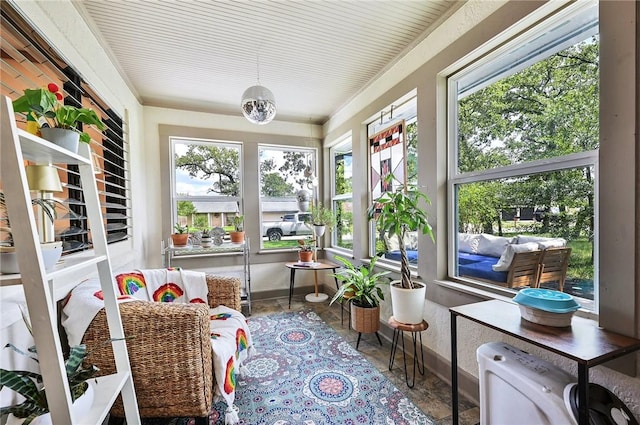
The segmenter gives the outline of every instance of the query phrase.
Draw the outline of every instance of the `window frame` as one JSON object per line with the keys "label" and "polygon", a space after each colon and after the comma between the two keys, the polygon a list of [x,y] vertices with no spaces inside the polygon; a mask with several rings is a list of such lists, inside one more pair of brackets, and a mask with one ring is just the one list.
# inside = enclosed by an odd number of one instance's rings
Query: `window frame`
{"label": "window frame", "polygon": [[[354,177],[353,172],[353,139],[351,133],[343,136],[330,148],[330,161],[331,201],[331,209],[335,217],[338,217],[337,212],[336,203],[339,202],[350,201],[353,208],[353,181]],[[336,157],[338,153],[343,154],[350,153],[352,166],[352,192],[341,194],[336,193],[337,178],[336,173]],[[337,222],[331,233],[331,248],[342,250],[346,252],[353,252],[353,244],[351,249],[338,245],[337,234]],[[349,151],[344,151],[347,145],[349,146]]]}
{"label": "window frame", "polygon": [[[275,252],[284,248],[278,247],[264,247],[265,237],[263,234],[263,223],[272,220],[263,220],[264,214],[263,203],[266,199],[261,193],[262,190],[261,163],[260,157],[263,150],[269,150],[285,152],[285,151],[309,153],[311,156],[311,180],[316,184],[310,188],[302,188],[310,192],[310,201],[316,203],[321,201],[318,183],[319,163],[319,151],[317,147],[299,146],[287,144],[257,143],[257,178],[258,196],[257,200],[259,215],[259,230],[260,240],[259,249],[264,252]],[[289,248],[283,249],[297,249],[297,244]],[[298,210],[295,213],[307,214]],[[310,236],[311,235],[304,235],[303,239]],[[295,193],[291,198],[296,198]],[[332,231],[332,229],[327,230]]]}
{"label": "window frame", "polygon": [[[243,203],[243,185],[244,181],[243,168],[243,143],[239,141],[235,141],[176,136],[170,136],[169,141],[170,157],[169,155],[170,175],[170,185],[171,195],[170,199],[171,205],[171,218],[170,229],[173,229],[174,224],[178,222],[178,218],[177,205],[179,201],[202,202],[216,202],[220,201],[227,202],[236,202],[238,206],[238,214],[243,215],[244,208]],[[177,143],[185,144],[184,142],[197,145],[213,145],[223,147],[230,147],[237,148],[239,152],[239,168],[238,172],[239,186],[239,194],[236,196],[223,196],[219,195],[205,196],[179,196],[176,192],[176,176],[175,153],[175,147]]]}
{"label": "window frame", "polygon": [[[560,28],[560,23],[569,18],[582,18],[595,8],[597,12],[597,3],[591,1],[587,7],[570,6],[534,25],[522,33],[508,40],[499,47],[470,64],[457,63],[459,71],[445,75],[447,100],[446,114],[447,118],[447,193],[446,204],[448,209],[447,220],[448,249],[447,254],[447,272],[449,278],[469,286],[488,290],[495,293],[513,296],[513,291],[477,280],[457,275],[458,263],[458,239],[456,185],[529,175],[553,171],[567,170],[582,167],[593,167],[594,205],[594,312],[598,312],[599,240],[599,149],[521,163],[472,172],[460,172],[458,165],[458,131],[457,133],[459,92],[457,84],[461,81],[482,81],[482,85],[472,86],[475,91],[516,73],[540,61],[542,56],[548,57],[547,49],[540,51],[539,49],[529,55],[527,60],[512,68],[505,68],[509,71],[498,73],[494,71],[490,78],[474,77],[474,75],[483,75],[482,68],[492,70],[491,62],[496,61],[504,71],[505,56],[510,52],[517,50],[530,41],[538,41],[540,34],[547,33],[554,28]],[[552,46],[553,51],[559,51],[592,35],[593,26],[591,22],[585,30],[565,39],[560,47]],[[594,27],[598,28],[598,17]],[[594,34],[600,34],[597,28]]]}

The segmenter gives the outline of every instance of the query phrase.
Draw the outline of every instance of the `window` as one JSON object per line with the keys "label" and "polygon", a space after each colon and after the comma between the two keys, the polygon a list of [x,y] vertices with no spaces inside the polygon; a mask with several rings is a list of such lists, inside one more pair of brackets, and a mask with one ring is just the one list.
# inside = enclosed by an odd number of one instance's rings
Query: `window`
{"label": "window", "polygon": [[306,213],[313,202],[318,202],[316,157],[317,153],[315,149],[277,146],[260,145],[259,150],[259,175],[262,249],[294,248],[298,246],[297,240],[303,238],[311,238],[313,228],[305,223],[308,217]]}
{"label": "window", "polygon": [[[583,306],[592,308],[596,283],[594,269],[597,234],[595,210],[599,127],[599,47],[597,9],[595,5],[591,7],[568,8],[497,51],[449,78],[450,156],[449,200],[454,213],[450,223],[451,247],[449,272],[452,276],[500,286],[512,286],[507,279],[508,269],[509,256],[513,251],[524,250],[523,243],[535,243],[527,249],[544,250],[557,244],[572,249],[562,290],[584,299]],[[552,289],[561,289],[561,278],[540,285]]]}
{"label": "window", "polygon": [[353,250],[353,211],[352,192],[353,188],[352,163],[352,141],[350,136],[331,149],[332,167],[333,171],[332,175],[333,179],[332,190],[332,210],[336,218],[336,223],[333,234],[332,245],[336,247]]}
{"label": "window", "polygon": [[[93,128],[85,128],[91,139],[96,179],[107,236],[108,243],[126,240],[131,236],[131,207],[127,173],[129,147],[126,135],[127,124],[61,56],[8,4],[2,3],[2,95],[15,99],[22,95],[24,89],[42,87],[53,82],[63,89],[64,103],[94,109],[108,129],[101,133]],[[58,215],[54,223],[55,239],[63,241],[63,255],[91,248],[91,232],[87,218],[78,167],[73,165],[53,164],[58,169],[64,192],[53,194],[56,199],[62,201],[69,210],[58,209]],[[26,117],[18,118],[18,127],[26,127]]]}
{"label": "window", "polygon": [[[370,122],[367,126],[369,157],[370,202],[381,194],[374,187],[373,181],[381,182],[381,176],[389,172],[402,181],[408,184],[417,184],[418,175],[417,160],[418,156],[417,145],[418,125],[417,120],[417,100],[413,92],[400,99],[388,108],[381,112],[380,118]],[[397,246],[397,240],[387,238],[377,229],[372,224],[370,228],[371,256],[382,256],[388,260],[400,262],[400,255]],[[417,237],[410,233],[411,242],[406,244],[410,261],[413,267],[417,264],[418,256]],[[396,148],[401,145],[400,154],[401,158],[395,158],[398,154],[398,150],[390,153],[390,149]],[[390,148],[380,149],[383,144]]]}
{"label": "window", "polygon": [[172,166],[172,209],[173,224],[178,223],[189,228],[191,232],[216,227],[223,227],[227,232],[232,229],[232,217],[242,213],[242,178],[241,171],[242,145],[238,142],[176,138],[171,138]]}

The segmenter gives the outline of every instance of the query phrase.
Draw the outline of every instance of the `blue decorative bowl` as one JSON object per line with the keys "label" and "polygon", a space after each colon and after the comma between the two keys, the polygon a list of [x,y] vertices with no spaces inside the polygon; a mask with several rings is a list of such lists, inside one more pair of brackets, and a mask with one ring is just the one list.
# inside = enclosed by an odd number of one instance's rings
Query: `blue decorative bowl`
{"label": "blue decorative bowl", "polygon": [[571,295],[559,291],[536,288],[527,288],[519,291],[517,295],[512,300],[520,305],[534,308],[548,312],[555,313],[567,313],[579,310],[580,306]]}

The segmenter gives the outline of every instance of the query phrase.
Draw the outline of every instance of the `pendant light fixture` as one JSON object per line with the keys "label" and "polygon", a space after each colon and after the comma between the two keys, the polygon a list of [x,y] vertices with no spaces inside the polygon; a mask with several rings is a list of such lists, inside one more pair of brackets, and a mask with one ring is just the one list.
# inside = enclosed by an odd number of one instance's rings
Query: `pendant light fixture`
{"label": "pendant light fixture", "polygon": [[275,98],[272,92],[268,89],[260,84],[259,55],[257,61],[257,77],[258,84],[250,87],[243,93],[241,103],[241,108],[244,116],[251,122],[255,124],[262,125],[267,124],[273,120],[276,114]]}

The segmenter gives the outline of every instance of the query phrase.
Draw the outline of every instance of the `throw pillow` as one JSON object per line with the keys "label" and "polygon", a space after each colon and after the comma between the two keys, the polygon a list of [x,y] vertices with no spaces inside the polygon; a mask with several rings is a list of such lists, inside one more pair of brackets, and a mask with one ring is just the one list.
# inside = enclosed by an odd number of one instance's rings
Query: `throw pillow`
{"label": "throw pillow", "polygon": [[460,251],[474,254],[478,252],[478,247],[480,236],[479,234],[458,233],[458,251]]}
{"label": "throw pillow", "polygon": [[508,244],[513,243],[513,238],[509,238],[505,237],[495,236],[487,234],[481,234],[478,245],[477,254],[495,257],[501,257],[505,250]]}
{"label": "throw pillow", "polygon": [[516,252],[526,252],[535,251],[539,249],[538,244],[534,242],[522,244],[509,244],[506,248],[504,252],[496,264],[491,267],[495,271],[508,271],[514,256]]}
{"label": "throw pillow", "polygon": [[[563,246],[566,244],[566,240],[561,238],[555,238],[535,236],[523,235],[517,235],[517,244],[521,244],[533,242],[538,243],[545,243],[550,241],[554,241],[554,243],[562,243],[562,245],[553,245],[554,247],[559,246]],[[546,247],[551,247],[550,245]]]}
{"label": "throw pillow", "polygon": [[549,248],[564,247],[566,244],[566,240],[561,238],[557,238],[555,239],[551,239],[546,241],[542,241],[538,242],[539,248],[542,250]]}

